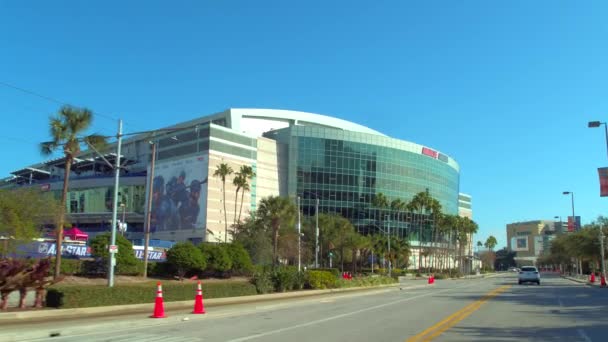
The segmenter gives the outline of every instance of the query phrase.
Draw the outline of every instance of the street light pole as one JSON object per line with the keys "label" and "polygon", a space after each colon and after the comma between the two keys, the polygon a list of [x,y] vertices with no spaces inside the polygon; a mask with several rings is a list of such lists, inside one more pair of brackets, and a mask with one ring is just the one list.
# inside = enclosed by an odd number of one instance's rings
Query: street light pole
{"label": "street light pole", "polygon": [[300,200],[300,196],[297,197],[298,215],[298,222],[297,226],[298,240],[298,272],[301,272],[301,213]]}
{"label": "street light pole", "polygon": [[[602,227],[600,227],[600,232],[601,264],[601,268],[602,276],[605,277],[605,267],[604,246],[604,235]],[[592,121],[588,123],[588,127],[593,128],[601,126],[599,125],[604,125],[605,131],[605,137],[606,141],[607,153],[608,155],[608,125],[606,122]]]}
{"label": "street light pole", "polygon": [[154,181],[155,166],[156,152],[156,143],[152,141],[152,150],[150,172],[148,190],[147,206],[145,226],[144,239],[144,260],[143,279],[147,278],[148,255],[150,231],[151,217],[152,201]]}
{"label": "street light pole", "polygon": [[604,247],[604,238],[605,238],[602,227],[600,227],[600,233],[599,238],[600,236],[601,260],[601,268],[602,276],[605,280],[606,273],[605,275],[605,266]]}
{"label": "street light pole", "polygon": [[319,200],[320,199],[316,198],[316,207],[315,211],[316,217],[316,232],[315,251],[315,268],[319,267],[318,261],[319,249]]}
{"label": "street light pole", "polygon": [[388,242],[388,254],[389,258],[388,263],[388,276],[391,277],[392,273],[391,253],[391,247],[390,240],[391,242],[390,227],[390,216],[388,216],[387,222]]}
{"label": "street light pole", "polygon": [[[116,235],[117,215],[118,197],[120,170],[121,149],[122,139],[122,120],[119,120],[118,128],[117,141],[117,153],[115,163],[115,176],[114,189],[113,206],[112,215],[111,234],[111,238],[110,245],[114,246],[116,243]],[[117,251],[110,251],[110,255],[108,269],[108,287],[114,287],[114,269],[116,262],[115,253]]]}

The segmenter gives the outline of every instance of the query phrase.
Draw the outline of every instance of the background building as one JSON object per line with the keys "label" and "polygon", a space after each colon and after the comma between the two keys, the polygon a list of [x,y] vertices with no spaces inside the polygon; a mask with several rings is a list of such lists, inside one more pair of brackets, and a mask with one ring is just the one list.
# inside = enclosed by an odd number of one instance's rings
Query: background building
{"label": "background building", "polygon": [[548,220],[536,220],[534,221],[520,222],[508,224],[506,228],[507,230],[507,244],[508,250],[516,253],[515,260],[519,266],[526,265],[535,265],[538,257],[542,254],[544,250],[550,247],[550,242],[555,235],[556,228],[554,221]]}
{"label": "background building", "polygon": [[[320,201],[319,212],[337,212],[348,218],[361,233],[385,231],[390,224],[392,234],[410,238],[414,247],[430,242],[430,228],[433,223],[425,213],[409,213],[403,208],[376,208],[372,199],[381,192],[390,200],[410,201],[416,193],[426,191],[440,202],[444,213],[458,215],[460,207],[470,205],[470,196],[462,195],[459,202],[459,167],[455,160],[443,153],[429,147],[393,138],[358,124],[319,114],[274,109],[230,109],[123,140],[119,197],[119,218],[128,223],[128,235],[135,240],[142,237],[146,198],[152,196],[152,238],[175,241],[224,241],[226,217],[230,226],[240,213],[240,199],[232,182],[233,174],[227,178],[224,197],[221,181],[212,175],[219,163],[227,163],[236,173],[242,165],[252,166],[256,174],[243,201],[243,218],[255,210],[261,198],[272,195],[287,196],[295,200],[299,195],[304,215],[314,215],[316,198]],[[69,221],[90,233],[107,231],[110,227],[113,193],[113,170],[102,158],[92,151],[84,151],[73,164],[68,199],[66,206]],[[4,180],[2,187],[35,186],[44,191],[61,191],[65,159],[59,158],[13,172],[11,177]],[[146,189],[151,172],[151,144],[156,146],[153,189]],[[109,153],[103,157],[112,164],[117,155]]]}

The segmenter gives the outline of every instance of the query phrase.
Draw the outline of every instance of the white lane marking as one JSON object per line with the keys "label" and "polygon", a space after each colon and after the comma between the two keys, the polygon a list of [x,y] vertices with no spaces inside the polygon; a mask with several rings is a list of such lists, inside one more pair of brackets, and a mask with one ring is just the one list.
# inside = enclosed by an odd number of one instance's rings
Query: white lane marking
{"label": "white lane marking", "polygon": [[577,331],[580,337],[586,342],[592,342],[592,341],[586,334],[583,329],[577,329]]}
{"label": "white lane marking", "polygon": [[296,329],[330,321],[354,315],[364,312],[374,310],[393,305],[432,295],[439,293],[450,291],[464,287],[470,287],[465,285],[463,286],[445,289],[411,297],[388,303],[378,305],[350,312],[329,317],[317,320],[282,328],[240,338],[229,340],[226,342],[239,342],[246,341],[280,333]]}

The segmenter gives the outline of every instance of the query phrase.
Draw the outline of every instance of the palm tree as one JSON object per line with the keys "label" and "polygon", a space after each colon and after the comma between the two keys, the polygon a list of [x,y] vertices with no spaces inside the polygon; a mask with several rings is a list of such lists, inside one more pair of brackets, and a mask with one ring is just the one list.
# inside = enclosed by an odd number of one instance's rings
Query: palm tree
{"label": "palm tree", "polygon": [[479,249],[482,247],[483,247],[483,243],[480,241],[477,242],[478,251],[479,253]]}
{"label": "palm tree", "polygon": [[283,227],[293,227],[297,213],[297,209],[293,201],[289,200],[288,198],[276,196],[272,196],[261,199],[257,212],[258,218],[265,224],[269,225],[272,230],[273,250],[273,266],[276,266],[278,259],[278,250],[279,230]]}
{"label": "palm tree", "polygon": [[[235,177],[233,179],[233,184],[236,188],[235,194],[234,211],[234,220],[233,222],[235,226],[237,223],[237,214],[236,216],[237,211],[238,197],[239,192],[247,182],[247,180],[241,174],[237,172]],[[243,192],[244,194],[244,189]]]}
{"label": "palm tree", "polygon": [[61,256],[61,251],[63,236],[63,227],[65,219],[65,215],[69,178],[73,161],[81,153],[81,145],[84,143],[89,144],[97,148],[101,148],[106,142],[105,138],[96,134],[80,137],[91,125],[93,118],[92,112],[86,108],[80,109],[69,106],[63,106],[55,116],[49,119],[51,140],[40,144],[42,154],[47,156],[58,150],[63,152],[65,159],[64,175],[61,202],[60,210],[56,230],[56,259],[54,277],[56,279],[60,276]]}
{"label": "palm tree", "polygon": [[[426,211],[430,210],[431,203],[433,199],[429,194],[428,190],[426,191],[420,192],[416,194],[407,206],[408,210],[412,212],[418,211],[420,216],[422,216],[423,211],[427,212]],[[418,250],[419,256],[418,260],[419,262],[419,271],[422,266],[422,260],[420,256],[422,252],[422,222],[420,222],[419,227],[419,232],[418,236],[419,244],[419,252]]]}
{"label": "palm tree", "polygon": [[493,236],[492,235],[487,238],[487,239],[484,246],[490,250],[490,252],[492,252],[494,248],[497,244],[497,239]]}
{"label": "palm tree", "polygon": [[[241,201],[239,213],[236,223],[240,222],[241,215],[242,211],[244,197],[244,193],[250,190],[250,186],[249,181],[251,181],[256,175],[251,166],[246,165],[242,165],[235,179],[240,178],[238,182],[239,182],[241,193]],[[236,212],[236,202],[235,204],[235,214]],[[237,188],[237,196],[239,190]]]}
{"label": "palm tree", "polygon": [[219,177],[222,182],[222,186],[223,202],[225,218],[225,242],[227,242],[228,228],[227,221],[226,202],[225,193],[225,189],[226,177],[233,173],[233,169],[225,163],[220,163],[217,167],[213,175],[215,177]]}

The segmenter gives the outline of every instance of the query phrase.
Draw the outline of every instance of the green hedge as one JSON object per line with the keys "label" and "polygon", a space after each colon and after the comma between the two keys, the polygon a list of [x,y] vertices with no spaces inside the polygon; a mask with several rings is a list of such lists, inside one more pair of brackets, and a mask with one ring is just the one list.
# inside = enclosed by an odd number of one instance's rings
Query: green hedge
{"label": "green hedge", "polygon": [[367,277],[353,278],[352,280],[338,279],[335,285],[340,288],[359,287],[364,287],[391,284],[397,283],[397,280],[391,277],[383,276],[379,276],[375,277]]}
{"label": "green hedge", "polygon": [[336,287],[336,283],[338,279],[335,275],[328,271],[322,271],[312,270],[307,272],[305,277],[306,283],[306,288],[317,289],[328,289]]}
{"label": "green hedge", "polygon": [[[128,285],[117,285],[111,288],[104,286],[92,286],[58,285],[49,287],[46,298],[47,307],[66,308],[75,308],[132,304],[153,303],[156,295],[156,284],[152,282]],[[257,293],[254,285],[247,282],[233,282],[207,283],[202,284],[204,298],[217,298],[253,295]],[[163,296],[165,301],[178,301],[193,300],[195,296],[196,282],[174,283],[163,285]]]}

